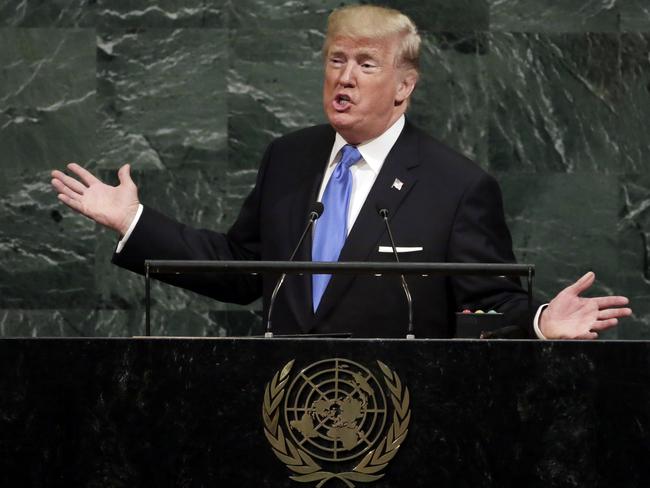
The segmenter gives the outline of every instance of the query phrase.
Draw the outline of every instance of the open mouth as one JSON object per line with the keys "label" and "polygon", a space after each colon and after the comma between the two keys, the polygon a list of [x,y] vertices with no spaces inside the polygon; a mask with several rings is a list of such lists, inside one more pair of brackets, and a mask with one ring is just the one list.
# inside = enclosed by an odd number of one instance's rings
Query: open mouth
{"label": "open mouth", "polygon": [[343,111],[347,109],[352,104],[351,100],[349,96],[344,94],[339,94],[335,96],[333,104],[335,109],[338,111]]}

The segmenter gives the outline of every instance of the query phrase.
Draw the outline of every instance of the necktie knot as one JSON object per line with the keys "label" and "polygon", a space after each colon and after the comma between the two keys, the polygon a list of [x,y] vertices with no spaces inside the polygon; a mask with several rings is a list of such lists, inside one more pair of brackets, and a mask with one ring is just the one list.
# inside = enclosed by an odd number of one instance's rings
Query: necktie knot
{"label": "necktie knot", "polygon": [[346,170],[359,161],[362,157],[360,153],[356,147],[348,144],[344,146],[341,150],[341,158],[339,162],[339,167]]}

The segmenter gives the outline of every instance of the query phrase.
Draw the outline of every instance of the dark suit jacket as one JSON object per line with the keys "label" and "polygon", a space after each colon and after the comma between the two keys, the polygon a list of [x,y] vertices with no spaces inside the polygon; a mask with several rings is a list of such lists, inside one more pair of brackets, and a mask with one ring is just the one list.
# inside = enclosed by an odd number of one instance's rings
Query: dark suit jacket
{"label": "dark suit jacket", "polygon": [[[378,253],[378,247],[390,245],[384,223],[375,210],[378,202],[390,210],[390,221],[397,246],[422,246],[424,251],[400,255],[402,261],[502,263],[514,262],[511,239],[504,217],[501,195],[497,182],[474,163],[428,136],[407,121],[405,128],[390,152],[366,200],[341,252],[340,261],[393,261],[392,254]],[[330,126],[324,125],[298,131],[272,141],[264,155],[254,188],[246,200],[236,221],[226,234],[194,229],[176,222],[147,207],[124,249],[112,259],[117,265],[142,273],[144,259],[214,259],[287,260],[306,224],[308,211],[315,200],[336,134]],[[406,302],[398,277],[334,275],[315,315],[312,311],[310,276],[288,276],[274,307],[273,325],[276,333],[319,333],[350,332],[359,337],[405,337],[408,316]],[[454,313],[462,309],[494,309],[506,314],[506,324],[516,324],[530,332],[532,328],[526,297],[517,280],[493,277],[407,277],[413,298],[416,337],[450,337],[454,335]],[[171,277],[166,281],[224,301],[247,303],[263,295],[265,312],[276,277],[195,276]],[[297,260],[311,260],[310,238],[306,240]],[[404,182],[401,191],[391,187],[396,178]]]}

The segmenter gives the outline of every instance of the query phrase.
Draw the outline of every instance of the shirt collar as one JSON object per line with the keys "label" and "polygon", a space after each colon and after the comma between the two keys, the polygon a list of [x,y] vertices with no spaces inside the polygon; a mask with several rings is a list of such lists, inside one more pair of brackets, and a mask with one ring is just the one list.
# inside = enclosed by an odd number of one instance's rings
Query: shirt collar
{"label": "shirt collar", "polygon": [[[405,116],[401,115],[395,123],[383,133],[379,136],[363,143],[357,146],[357,148],[367,164],[374,173],[378,174],[388,154],[397,140],[403,129],[405,124]],[[338,161],[337,157],[342,147],[349,143],[337,132],[330,156],[328,167]]]}

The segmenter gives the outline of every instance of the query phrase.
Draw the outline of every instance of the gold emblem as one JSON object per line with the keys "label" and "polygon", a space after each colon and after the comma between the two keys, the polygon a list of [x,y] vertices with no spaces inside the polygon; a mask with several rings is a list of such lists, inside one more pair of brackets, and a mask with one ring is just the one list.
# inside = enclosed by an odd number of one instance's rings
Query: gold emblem
{"label": "gold emblem", "polygon": [[[410,420],[410,401],[408,388],[403,386],[398,375],[382,362],[377,361],[383,382],[378,380],[369,369],[358,363],[343,358],[334,358],[316,362],[304,368],[292,380],[293,359],[272,377],[271,382],[266,385],[262,410],[265,434],[275,454],[294,474],[290,478],[299,482],[318,482],[315,487],[320,488],[333,478],[342,481],[350,488],[355,487],[354,482],[366,483],[378,480],[384,476],[383,470],[393,458],[406,437]],[[384,385],[388,391],[388,399],[384,392]]]}

